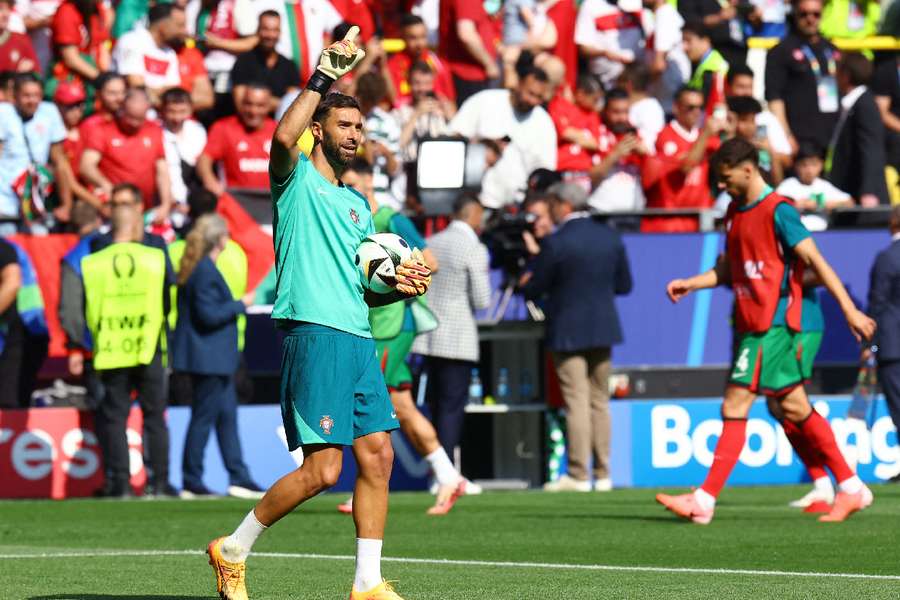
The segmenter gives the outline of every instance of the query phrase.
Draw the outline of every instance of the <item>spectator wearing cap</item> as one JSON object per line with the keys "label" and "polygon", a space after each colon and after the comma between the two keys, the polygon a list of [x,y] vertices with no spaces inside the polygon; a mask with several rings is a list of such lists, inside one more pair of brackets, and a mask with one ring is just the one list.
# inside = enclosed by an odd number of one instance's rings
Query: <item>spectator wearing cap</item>
{"label": "spectator wearing cap", "polygon": [[821,177],[824,165],[824,151],[812,142],[803,142],[794,162],[794,176],[786,178],[776,189],[776,193],[793,199],[798,209],[802,214],[801,218],[805,226],[812,231],[819,231],[827,228],[827,221],[818,215],[825,215],[836,208],[853,206],[854,202],[851,196]]}
{"label": "spectator wearing cap", "polygon": [[602,212],[642,210],[645,205],[645,197],[642,190],[641,173],[645,158],[650,152],[629,120],[629,100],[627,92],[619,88],[614,88],[608,93],[602,114],[603,126],[601,133],[599,147],[600,162],[591,168],[590,177],[595,187],[588,202],[595,209]]}
{"label": "spectator wearing cap", "polygon": [[702,91],[707,106],[721,102],[719,94],[719,85],[724,83],[724,78],[729,68],[729,64],[718,50],[713,47],[709,31],[700,21],[688,21],[682,29],[683,48],[691,64],[691,75],[687,82],[688,86]]}
{"label": "spectator wearing cap", "polygon": [[747,48],[744,33],[744,18],[749,17],[758,22],[759,10],[750,3],[735,0],[679,0],[677,7],[685,22],[693,23],[692,27],[696,29],[702,28],[710,40],[712,45],[728,62],[737,64],[746,62]]}
{"label": "spectator wearing cap", "polygon": [[[543,240],[540,252],[523,278],[523,292],[528,299],[542,301],[546,320],[545,344],[552,357],[567,410],[568,474],[544,487],[549,491],[607,491],[611,489],[610,472],[610,423],[608,381],[610,370],[611,347],[622,342],[623,338],[614,296],[629,293],[633,285],[625,246],[617,233],[604,223],[589,217],[586,191],[576,184],[556,184],[547,190],[550,200],[550,214],[556,226],[555,232]],[[587,466],[593,455],[593,483]]]}
{"label": "spectator wearing cap", "polygon": [[557,170],[566,173],[567,178],[581,180],[586,186],[591,187],[588,172],[599,160],[599,139],[601,124],[598,108],[603,96],[602,86],[597,78],[590,74],[584,73],[579,76],[574,90],[573,101],[566,99],[563,94],[557,94],[549,103],[548,110],[555,127],[557,135]]}
{"label": "spectator wearing cap", "polygon": [[150,103],[146,92],[135,87],[127,92],[124,102],[113,120],[101,123],[86,132],[85,147],[80,164],[80,175],[86,183],[100,189],[108,198],[117,184],[133,183],[140,191],[145,211],[153,211],[154,223],[163,223],[168,217],[172,206],[170,177],[165,158],[162,129],[158,124],[147,119]]}
{"label": "spectator wearing cap", "polygon": [[797,151],[799,142],[812,141],[823,147],[827,147],[838,116],[840,106],[839,95],[835,78],[837,61],[839,57],[837,50],[819,31],[823,7],[823,0],[794,0],[792,14],[795,25],[789,34],[767,54],[765,76],[765,96],[769,109],[777,117],[788,137],[793,153]]}
{"label": "spectator wearing cap", "polygon": [[[725,125],[722,120],[711,117],[701,126],[703,103],[702,92],[684,86],[676,95],[673,107],[675,117],[657,136],[655,156],[644,167],[643,178],[648,208],[684,209],[712,207],[713,199],[709,185],[709,159],[720,146],[719,134]],[[643,217],[641,221],[641,232],[692,232],[698,230],[698,218],[690,216],[672,216],[668,217]]]}
{"label": "spectator wearing cap", "polygon": [[418,15],[406,14],[401,18],[402,36],[404,43],[404,51],[393,54],[386,62],[394,90],[394,104],[398,107],[414,103],[414,97],[411,78],[413,74],[411,70],[414,64],[423,62],[431,69],[433,80],[433,91],[436,97],[456,102],[456,95],[452,75],[446,62],[428,47],[428,34],[425,23]]}
{"label": "spectator wearing cap", "polygon": [[13,6],[13,0],[0,0],[0,71],[31,72],[40,72],[41,68],[30,39],[26,34],[9,31],[9,21]]}
{"label": "spectator wearing cap", "polygon": [[[70,167],[62,145],[66,137],[66,129],[58,111],[52,103],[42,101],[44,90],[38,77],[31,73],[19,73],[15,79],[12,102],[0,104],[0,220],[18,220],[20,225],[27,226],[27,220],[39,220],[50,212],[60,221],[67,222],[72,202],[70,189],[67,184],[71,179]],[[56,206],[51,205],[45,171],[48,167],[56,180],[58,189]],[[14,227],[8,223],[0,224],[0,235],[9,235]],[[31,196],[26,195],[26,188],[31,188]]]}
{"label": "spectator wearing cap", "polygon": [[500,77],[497,48],[495,43],[496,27],[491,18],[487,13],[481,0],[443,0],[440,4],[439,33],[439,54],[447,63],[452,74],[458,103],[462,105],[467,99],[477,93],[492,87]]}
{"label": "spectator wearing cap", "polygon": [[605,86],[612,87],[626,65],[643,58],[643,31],[640,11],[627,12],[619,7],[616,3],[605,0],[586,0],[580,5],[575,28],[575,41],[578,46],[581,56],[590,61],[590,72],[599,77]]}
{"label": "spectator wearing cap", "polygon": [[85,92],[81,84],[71,81],[64,81],[58,85],[53,97],[54,102],[59,111],[68,136],[62,143],[63,149],[71,169],[67,170],[73,175],[69,183],[74,199],[82,201],[94,207],[95,210],[100,208],[102,204],[101,200],[81,183],[75,172],[80,164],[81,155],[84,149],[84,140],[79,126],[85,111]]}
{"label": "spectator wearing cap", "polygon": [[848,192],[865,208],[889,203],[885,176],[884,127],[875,98],[867,86],[872,76],[872,63],[860,53],[845,53],[840,59],[837,69],[837,85],[842,95],[840,115],[829,145],[825,168],[827,177],[835,186]]}
{"label": "spectator wearing cap", "polygon": [[267,86],[271,92],[271,111],[276,110],[282,98],[288,93],[299,89],[301,84],[299,72],[294,64],[275,50],[280,37],[282,24],[279,14],[271,9],[260,13],[257,32],[258,43],[255,48],[238,56],[231,73],[232,94],[235,106],[240,105],[248,83],[259,82]]}
{"label": "spectator wearing cap", "polygon": [[[173,200],[175,204],[175,210],[183,215],[187,213],[188,207],[187,203],[191,185],[198,183],[196,176],[196,163],[207,142],[206,131],[200,123],[193,119],[193,109],[190,94],[181,88],[173,88],[162,94],[162,105],[160,111],[166,159],[169,168]],[[178,222],[175,227],[181,227]]]}
{"label": "spectator wearing cap", "polygon": [[[268,116],[272,106],[270,90],[262,84],[249,83],[237,108],[238,114],[218,120],[210,129],[207,143],[197,160],[197,173],[206,188],[218,196],[225,192],[226,187],[269,190],[268,167],[272,136],[276,126],[275,121]],[[216,175],[214,168],[216,163],[221,163],[223,179]]]}
{"label": "spectator wearing cap", "polygon": [[168,3],[159,3],[151,7],[147,16],[147,26],[139,25],[121,37],[116,43],[112,57],[115,70],[125,76],[130,87],[145,87],[154,106],[159,106],[162,93],[171,88],[180,86],[181,80],[178,57],[175,49],[184,38],[186,29],[185,13],[182,7]]}

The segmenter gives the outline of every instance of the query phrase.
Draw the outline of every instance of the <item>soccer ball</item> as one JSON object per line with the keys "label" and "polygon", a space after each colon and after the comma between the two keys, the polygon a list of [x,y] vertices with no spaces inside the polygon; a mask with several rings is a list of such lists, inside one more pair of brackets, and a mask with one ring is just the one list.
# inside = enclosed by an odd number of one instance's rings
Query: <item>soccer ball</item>
{"label": "soccer ball", "polygon": [[391,293],[396,285],[396,268],[404,261],[411,257],[411,249],[404,239],[394,233],[378,233],[368,237],[360,244],[355,256],[355,261],[364,287],[374,293],[381,294]]}

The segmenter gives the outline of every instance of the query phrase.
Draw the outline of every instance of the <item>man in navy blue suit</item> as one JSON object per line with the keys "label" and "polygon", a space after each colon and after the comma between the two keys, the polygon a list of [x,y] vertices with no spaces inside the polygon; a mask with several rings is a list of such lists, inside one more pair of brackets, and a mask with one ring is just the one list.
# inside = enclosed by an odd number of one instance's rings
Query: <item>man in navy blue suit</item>
{"label": "man in navy blue suit", "polygon": [[[559,183],[548,188],[551,215],[557,230],[543,241],[540,253],[534,261],[530,276],[526,275],[523,291],[527,299],[542,300],[546,317],[546,345],[552,355],[567,411],[568,474],[544,487],[549,491],[607,491],[612,488],[609,473],[610,422],[608,385],[611,346],[622,342],[623,338],[614,298],[632,291],[632,279],[625,248],[618,233],[588,214],[587,193],[577,185]],[[593,485],[590,480],[588,463],[593,453]]]}
{"label": "man in navy blue suit", "polygon": [[[895,206],[892,211],[890,221],[890,229],[892,237],[891,245],[879,253],[870,271],[870,284],[868,300],[868,313],[877,323],[876,337],[873,341],[877,346],[878,375],[887,401],[890,414],[895,426],[900,432],[900,242],[900,206]],[[900,482],[900,472],[890,480]]]}

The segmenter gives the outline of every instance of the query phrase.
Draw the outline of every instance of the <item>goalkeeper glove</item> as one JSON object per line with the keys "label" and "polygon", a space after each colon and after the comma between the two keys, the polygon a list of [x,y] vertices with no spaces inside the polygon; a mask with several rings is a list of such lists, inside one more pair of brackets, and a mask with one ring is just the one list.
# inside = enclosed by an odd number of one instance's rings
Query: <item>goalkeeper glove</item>
{"label": "goalkeeper glove", "polygon": [[347,33],[344,38],[332,44],[323,50],[318,66],[307,84],[307,88],[320,93],[324,96],[330,86],[338,79],[352,70],[365,57],[365,50],[356,46],[356,39],[359,33],[359,28],[353,25]]}
{"label": "goalkeeper glove", "polygon": [[411,258],[405,261],[397,267],[396,271],[398,282],[395,289],[407,296],[420,296],[426,293],[431,282],[431,270],[425,263],[424,257],[421,251],[416,247],[412,252]]}

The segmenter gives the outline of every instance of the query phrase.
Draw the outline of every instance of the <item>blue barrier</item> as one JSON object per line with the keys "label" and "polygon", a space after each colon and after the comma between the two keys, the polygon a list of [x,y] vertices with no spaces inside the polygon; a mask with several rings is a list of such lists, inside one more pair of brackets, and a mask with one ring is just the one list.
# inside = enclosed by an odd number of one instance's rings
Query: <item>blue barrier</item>
{"label": "blue barrier", "polygon": [[[616,487],[669,486],[684,487],[701,484],[709,465],[721,427],[718,398],[689,400],[615,401],[610,405],[613,426],[611,477]],[[832,422],[839,445],[857,458],[860,477],[867,481],[881,481],[895,473],[900,461],[900,448],[883,399],[879,399],[871,432],[862,422],[844,418],[851,398],[844,396],[820,396],[812,398],[818,410]],[[753,406],[748,424],[748,443],[729,481],[736,485],[752,485],[797,483],[808,479],[779,424],[769,416],[762,400]],[[279,407],[268,405],[239,407],[239,431],[245,459],[256,482],[266,487],[298,466],[299,454],[292,455],[287,451]],[[393,433],[395,460],[391,484],[393,490],[421,490],[427,487],[428,466],[399,431]],[[183,443],[190,412],[186,407],[173,407],[167,412],[171,438],[171,468],[173,484],[180,486]],[[213,436],[206,450],[205,484],[215,491],[223,492],[229,483]],[[352,489],[356,471],[351,452],[345,451],[343,471],[335,491],[348,491]]]}

